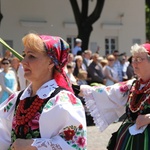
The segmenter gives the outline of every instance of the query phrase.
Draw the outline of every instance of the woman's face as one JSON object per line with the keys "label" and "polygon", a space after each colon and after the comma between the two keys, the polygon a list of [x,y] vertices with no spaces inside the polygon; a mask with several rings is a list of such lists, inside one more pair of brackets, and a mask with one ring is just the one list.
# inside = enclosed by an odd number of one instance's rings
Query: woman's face
{"label": "woman's face", "polygon": [[108,64],[109,66],[113,66],[115,61],[115,58],[108,58]]}
{"label": "woman's face", "polygon": [[10,66],[10,62],[7,60],[5,60],[1,62],[1,65],[4,70],[8,70]]}
{"label": "woman's face", "polygon": [[142,78],[149,76],[150,76],[150,68],[149,70],[150,66],[150,61],[148,61],[147,57],[147,53],[141,53],[139,54],[135,54],[132,58],[132,64],[135,74]]}
{"label": "woman's face", "polygon": [[26,48],[25,49],[25,56],[21,63],[23,64],[24,72],[24,77],[28,80],[32,82],[40,82],[45,79],[46,81],[46,79],[50,78],[50,68],[49,68],[51,60],[50,59],[47,55],[41,52],[34,51],[30,49]]}
{"label": "woman's face", "polygon": [[82,66],[83,60],[81,59],[77,59],[77,64],[78,66]]}

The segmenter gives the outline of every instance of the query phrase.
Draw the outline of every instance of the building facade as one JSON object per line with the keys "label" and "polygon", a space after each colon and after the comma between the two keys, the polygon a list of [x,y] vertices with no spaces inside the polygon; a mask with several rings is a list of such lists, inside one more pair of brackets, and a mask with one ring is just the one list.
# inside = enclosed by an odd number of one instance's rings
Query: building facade
{"label": "building facade", "polygon": [[[78,31],[76,26],[72,9],[71,5],[69,1],[70,0],[25,0],[27,1],[15,0],[11,1],[9,0],[1,0],[1,10],[3,17],[0,28],[0,37],[3,39],[11,46],[20,53],[22,53],[23,49],[21,40],[24,35],[30,32],[33,32],[41,34],[48,34],[52,35],[59,36],[67,40],[72,47],[74,46],[74,39],[78,35]],[[94,52],[100,49],[99,54],[100,52],[101,57],[107,53],[111,53],[113,49],[118,49],[120,53],[126,52],[130,56],[130,47],[135,43],[143,43],[146,41],[145,36],[145,1],[141,0],[105,0],[104,8],[100,17],[93,25],[93,30],[91,34],[89,44],[89,48]],[[95,6],[96,0],[91,0],[93,1],[89,1],[89,14],[92,12]],[[5,49],[1,44],[0,44],[1,53],[2,57]],[[80,0],[78,0],[80,6]]]}

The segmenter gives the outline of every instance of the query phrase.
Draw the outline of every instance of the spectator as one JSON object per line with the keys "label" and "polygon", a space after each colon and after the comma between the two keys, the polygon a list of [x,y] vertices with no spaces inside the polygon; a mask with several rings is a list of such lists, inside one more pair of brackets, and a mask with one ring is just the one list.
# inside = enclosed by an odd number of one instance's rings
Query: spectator
{"label": "spectator", "polygon": [[99,56],[99,61],[102,66],[103,67],[107,65],[108,64],[108,60],[106,58],[100,57]]}
{"label": "spectator", "polygon": [[79,70],[79,72],[77,76],[78,80],[78,82],[77,80],[78,85],[88,85],[87,80],[87,71],[83,70]]}
{"label": "spectator", "polygon": [[83,65],[83,60],[82,56],[79,55],[75,57],[75,66],[73,74],[77,79],[77,76],[79,72],[80,69],[85,70],[84,66]]}
{"label": "spectator", "polygon": [[129,64],[129,63],[126,56],[124,55],[122,56],[121,56],[120,60],[122,68],[122,71],[123,81],[126,81],[128,79],[127,76],[126,71],[127,73],[127,68]]}
{"label": "spectator", "polygon": [[67,75],[71,83],[71,84],[75,84],[76,86],[77,82],[76,79],[73,74],[74,68],[72,63],[68,63],[67,66]]}
{"label": "spectator", "polygon": [[86,69],[86,71],[91,62],[91,58],[92,52],[91,50],[85,50],[83,53],[82,58],[83,56],[83,63]]}
{"label": "spectator", "polygon": [[106,79],[104,77],[103,73],[102,66],[99,62],[98,57],[99,59],[99,54],[95,53],[92,55],[92,59],[93,59],[91,63],[88,68],[87,73],[88,71],[88,77],[92,78],[91,79],[90,84],[94,82],[104,84],[106,83]]}
{"label": "spectator", "polygon": [[115,71],[113,67],[115,61],[115,57],[113,55],[109,55],[107,56],[108,64],[109,65],[104,66],[103,70],[105,78],[106,78],[106,86],[113,85],[113,84],[118,82],[119,78],[118,80],[118,75]]}
{"label": "spectator", "polygon": [[11,70],[10,69],[10,62],[8,58],[3,58],[1,62],[3,70],[4,71],[0,72],[0,84],[2,89],[1,90],[0,104],[6,100],[11,94],[17,91],[17,80],[15,75],[13,71]]}
{"label": "spectator", "polygon": [[72,50],[72,52],[74,56],[79,55],[83,54],[82,53],[82,47],[81,49],[82,44],[82,40],[78,38],[75,40],[75,46]]}
{"label": "spectator", "polygon": [[4,56],[4,58],[8,58],[8,59],[12,58],[13,55],[12,54],[9,50],[6,50]]}
{"label": "spectator", "polygon": [[0,72],[3,71],[2,65],[1,62],[3,58],[0,58]]}
{"label": "spectator", "polygon": [[18,80],[18,90],[24,90],[27,86],[27,81],[24,77],[24,72],[23,67],[19,59],[15,57],[13,57],[11,61],[11,65],[15,72]]}
{"label": "spectator", "polygon": [[133,56],[129,57],[128,62],[129,60],[129,65],[128,65],[126,73],[127,75],[128,80],[133,78],[135,75],[134,70],[132,64],[132,57]]}
{"label": "spectator", "polygon": [[114,66],[115,72],[119,73],[118,74],[119,80],[120,82],[123,81],[122,68],[121,64],[119,60],[119,51],[117,50],[116,49],[113,53],[113,54],[115,58]]}

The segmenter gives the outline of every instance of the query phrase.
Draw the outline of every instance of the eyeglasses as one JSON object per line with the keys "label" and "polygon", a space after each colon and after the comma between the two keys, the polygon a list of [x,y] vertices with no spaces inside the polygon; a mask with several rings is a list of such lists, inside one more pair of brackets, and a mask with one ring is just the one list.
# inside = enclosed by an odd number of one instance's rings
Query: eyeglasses
{"label": "eyeglasses", "polygon": [[8,65],[10,63],[4,62],[1,63],[4,65]]}
{"label": "eyeglasses", "polygon": [[132,63],[140,63],[144,60],[146,59],[139,57],[135,57],[137,58],[132,58]]}

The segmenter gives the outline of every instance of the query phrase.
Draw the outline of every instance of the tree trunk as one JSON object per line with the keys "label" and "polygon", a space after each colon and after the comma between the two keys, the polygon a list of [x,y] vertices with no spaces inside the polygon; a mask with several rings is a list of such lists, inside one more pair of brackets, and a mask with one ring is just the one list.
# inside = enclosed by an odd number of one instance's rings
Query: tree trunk
{"label": "tree trunk", "polygon": [[1,12],[1,0],[0,3],[0,25],[3,17],[3,16]]}
{"label": "tree trunk", "polygon": [[97,21],[99,18],[101,14],[104,4],[105,0],[96,0],[96,4],[94,9],[92,13],[89,15],[88,16],[89,0],[82,0],[81,4],[82,2],[81,12],[78,5],[77,0],[70,0],[71,5],[73,10],[74,15],[78,30],[78,35],[77,37],[81,39],[82,39],[82,47],[83,51],[89,48],[88,47],[88,46],[91,33],[93,29],[92,24],[93,26],[93,23]]}
{"label": "tree trunk", "polygon": [[78,38],[82,39],[82,49],[83,51],[88,49],[88,46],[91,33],[93,29],[92,25],[84,23],[82,23],[80,28],[79,26],[78,34]]}

